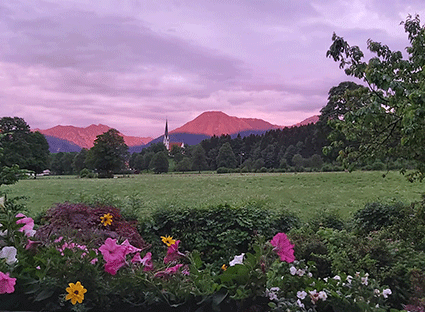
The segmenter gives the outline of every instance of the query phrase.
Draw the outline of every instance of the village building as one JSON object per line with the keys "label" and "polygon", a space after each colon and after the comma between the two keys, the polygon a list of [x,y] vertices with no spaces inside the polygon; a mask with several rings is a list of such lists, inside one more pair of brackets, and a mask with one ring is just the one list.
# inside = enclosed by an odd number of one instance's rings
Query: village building
{"label": "village building", "polygon": [[165,131],[163,141],[163,143],[168,151],[170,152],[173,146],[177,146],[181,148],[184,148],[184,142],[170,142],[170,139],[168,131],[168,120],[166,120]]}

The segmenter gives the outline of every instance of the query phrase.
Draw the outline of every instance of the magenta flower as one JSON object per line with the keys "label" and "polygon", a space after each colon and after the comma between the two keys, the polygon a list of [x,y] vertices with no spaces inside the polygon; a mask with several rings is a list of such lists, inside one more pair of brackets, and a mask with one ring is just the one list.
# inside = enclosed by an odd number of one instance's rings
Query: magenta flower
{"label": "magenta flower", "polygon": [[285,233],[279,233],[274,236],[272,240],[270,241],[271,245],[275,247],[274,250],[276,251],[279,256],[281,261],[284,261],[290,263],[294,261],[295,260],[293,247],[295,246],[290,243]]}
{"label": "magenta flower", "polygon": [[131,261],[133,263],[141,263],[144,267],[144,271],[151,271],[153,270],[152,253],[150,252],[146,253],[146,255],[142,259],[139,252],[135,254],[135,255]]}
{"label": "magenta flower", "polygon": [[102,246],[99,247],[99,250],[102,254],[106,262],[113,262],[118,260],[121,261],[125,261],[126,250],[127,250],[126,246],[118,245],[116,239],[107,238],[105,242]]}
{"label": "magenta flower", "polygon": [[11,278],[9,275],[9,273],[6,273],[0,272],[0,294],[11,293],[13,293],[15,289],[14,288],[14,287],[16,283],[16,278]]}
{"label": "magenta flower", "polygon": [[125,253],[126,255],[131,253],[135,253],[140,251],[142,250],[131,245],[128,241],[128,239],[127,239],[120,245],[123,246],[126,248]]}
{"label": "magenta flower", "polygon": [[174,244],[170,245],[167,250],[167,254],[165,258],[164,259],[164,263],[167,264],[178,259],[182,256],[184,256],[184,254],[180,253],[178,250],[178,246],[180,242],[180,240],[177,240]]}
{"label": "magenta flower", "polygon": [[27,237],[32,236],[35,234],[34,225],[34,221],[32,218],[28,217],[21,213],[18,213],[15,217],[20,219],[16,221],[16,224],[25,224],[19,230],[20,232],[24,232]]}
{"label": "magenta flower", "polygon": [[118,260],[110,261],[105,263],[105,271],[111,274],[111,275],[115,275],[120,268],[125,265],[125,258],[122,260]]}
{"label": "magenta flower", "polygon": [[165,270],[157,272],[154,276],[157,277],[168,277],[178,272],[178,270],[184,265],[182,264],[178,264],[174,266],[173,267],[167,268]]}

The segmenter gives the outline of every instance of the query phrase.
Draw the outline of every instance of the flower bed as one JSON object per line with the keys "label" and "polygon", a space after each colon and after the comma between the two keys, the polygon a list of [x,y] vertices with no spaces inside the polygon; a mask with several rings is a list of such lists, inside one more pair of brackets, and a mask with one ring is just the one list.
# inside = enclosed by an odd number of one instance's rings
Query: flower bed
{"label": "flower bed", "polygon": [[0,310],[65,311],[69,310],[82,311],[96,310],[109,311],[121,310],[136,311],[339,311],[386,311],[392,291],[388,286],[381,285],[366,272],[357,272],[351,275],[343,272],[330,277],[321,277],[314,263],[295,258],[293,245],[285,234],[281,232],[268,239],[258,234],[249,249],[218,266],[213,263],[203,261],[199,252],[181,250],[181,241],[172,237],[172,233],[162,233],[163,247],[154,254],[150,251],[150,246],[138,233],[135,222],[130,222],[123,219],[118,209],[113,207],[92,207],[81,204],[61,204],[49,210],[37,228],[33,220],[20,213],[15,205],[7,202],[1,205],[0,222]]}

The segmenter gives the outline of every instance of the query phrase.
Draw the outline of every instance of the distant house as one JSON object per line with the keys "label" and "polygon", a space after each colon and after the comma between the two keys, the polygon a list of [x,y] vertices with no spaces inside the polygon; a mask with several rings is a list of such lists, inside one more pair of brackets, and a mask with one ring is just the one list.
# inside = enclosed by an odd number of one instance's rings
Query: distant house
{"label": "distant house", "polygon": [[177,146],[183,148],[184,148],[184,142],[170,142],[170,139],[168,131],[168,120],[166,120],[165,131],[163,141],[163,143],[168,151],[170,152],[173,146]]}

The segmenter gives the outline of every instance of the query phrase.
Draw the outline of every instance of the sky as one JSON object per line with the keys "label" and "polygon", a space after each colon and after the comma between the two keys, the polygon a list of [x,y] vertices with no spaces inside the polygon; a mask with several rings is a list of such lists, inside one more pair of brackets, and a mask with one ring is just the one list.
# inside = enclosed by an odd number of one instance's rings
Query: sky
{"label": "sky", "polygon": [[69,125],[84,127],[94,124],[108,125],[127,135],[155,138],[163,134],[166,118],[171,130],[181,126],[206,111],[222,111],[228,115],[243,118],[259,118],[276,125],[292,125],[320,112],[326,104],[329,89],[343,81],[350,80],[333,60],[325,57],[334,33],[365,51],[368,38],[384,43],[394,50],[404,51],[408,41],[401,22],[410,14],[425,17],[425,7],[422,0],[352,0],[348,1],[312,0],[181,0],[142,1],[134,0],[5,0],[0,2],[0,116],[22,117],[32,128],[46,129],[58,125]]}

